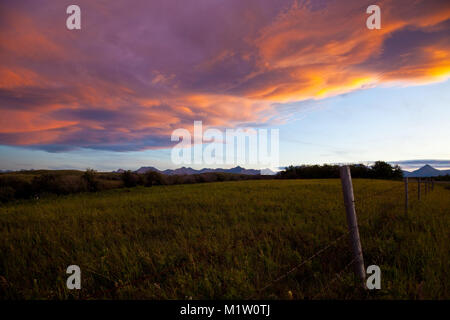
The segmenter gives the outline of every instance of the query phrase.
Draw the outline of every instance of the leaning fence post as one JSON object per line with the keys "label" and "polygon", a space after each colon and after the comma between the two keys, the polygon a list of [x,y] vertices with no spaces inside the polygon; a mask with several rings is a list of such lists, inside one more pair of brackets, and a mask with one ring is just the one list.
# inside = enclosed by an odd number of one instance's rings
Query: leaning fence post
{"label": "leaning fence post", "polygon": [[417,178],[418,184],[418,200],[422,199],[421,198],[421,179],[419,178]]}
{"label": "leaning fence post", "polygon": [[355,208],[353,189],[351,176],[350,172],[350,168],[347,166],[341,166],[340,169],[340,175],[342,186],[348,226],[350,237],[351,245],[355,262],[355,273],[359,278],[362,282],[364,289],[365,287],[365,272],[362,249],[360,241],[359,231],[357,222],[357,218]]}
{"label": "leaning fence post", "polygon": [[408,196],[409,198],[408,189],[408,178],[406,177],[404,178],[405,188],[405,212],[407,215],[408,211],[408,199],[409,201]]}

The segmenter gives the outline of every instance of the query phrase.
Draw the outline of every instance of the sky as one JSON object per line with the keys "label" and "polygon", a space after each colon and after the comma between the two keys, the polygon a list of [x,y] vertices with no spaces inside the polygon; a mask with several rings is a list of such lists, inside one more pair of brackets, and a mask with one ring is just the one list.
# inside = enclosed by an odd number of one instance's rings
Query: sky
{"label": "sky", "polygon": [[[66,9],[73,1],[41,1],[1,0],[0,9],[0,164],[1,170],[92,168],[99,170],[136,169],[141,166],[154,166],[161,169],[178,167],[171,159],[171,133],[178,128],[192,129],[194,121],[202,121],[204,126],[223,129],[248,127],[278,129],[280,138],[280,165],[387,161],[400,164],[404,169],[414,169],[428,162],[438,168],[450,168],[450,109],[450,2],[446,0],[414,0],[350,1],[238,0],[148,1],[140,0],[118,1],[79,0],[75,2],[81,9],[81,30],[68,30]],[[381,29],[369,30],[366,26],[366,7],[376,3],[381,9]],[[206,167],[200,163],[191,167]]]}

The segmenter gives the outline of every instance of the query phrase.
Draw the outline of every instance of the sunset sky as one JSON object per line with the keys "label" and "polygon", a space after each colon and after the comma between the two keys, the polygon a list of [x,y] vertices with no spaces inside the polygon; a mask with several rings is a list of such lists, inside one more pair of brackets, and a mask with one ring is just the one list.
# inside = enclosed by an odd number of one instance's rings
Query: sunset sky
{"label": "sunset sky", "polygon": [[[37,1],[1,0],[0,8],[0,169],[83,169],[90,167],[100,170],[135,169],[141,166],[153,166],[163,169],[177,167],[170,160],[171,132],[179,127],[191,130],[194,121],[201,120],[205,126],[223,129],[240,127],[277,128],[280,133],[280,165],[311,163],[369,162],[375,160],[398,161],[407,169],[419,167],[422,160],[438,168],[450,168],[450,0],[323,1],[263,0],[115,0]],[[381,30],[369,30],[366,26],[366,7],[375,3],[381,7]],[[68,30],[66,9],[72,3],[81,7],[81,30]]]}

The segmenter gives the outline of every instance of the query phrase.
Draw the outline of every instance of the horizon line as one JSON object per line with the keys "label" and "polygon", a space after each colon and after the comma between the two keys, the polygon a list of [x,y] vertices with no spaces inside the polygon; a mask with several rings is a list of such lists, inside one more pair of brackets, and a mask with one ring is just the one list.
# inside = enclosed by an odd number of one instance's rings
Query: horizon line
{"label": "horizon line", "polygon": [[[208,169],[212,170],[223,169],[227,170],[237,168],[242,168],[246,170],[265,170],[269,169],[275,172],[282,170],[291,165],[281,166],[277,168],[271,168],[267,167],[263,168],[247,167],[243,167],[244,164],[237,164],[234,166],[226,167],[202,167],[198,169],[194,167],[182,166],[174,168],[168,168],[160,169],[152,165],[141,166],[136,169],[132,169],[124,167],[120,167],[114,170],[105,170],[92,168],[88,166],[82,168],[68,167],[64,168],[58,167],[39,168],[19,169],[0,169],[0,172],[9,172],[32,171],[46,170],[51,171],[67,170],[84,171],[88,169],[93,169],[99,172],[114,172],[119,170],[132,171],[136,171],[142,168],[151,167],[159,171],[174,170],[185,168],[187,169],[200,170]],[[450,170],[450,160],[438,159],[410,159],[411,160],[383,161],[393,165],[397,165],[404,171],[408,171],[410,172],[428,165],[438,170]],[[308,165],[306,166],[315,165],[353,165],[357,164],[370,165],[378,161],[382,161],[384,160],[377,160],[373,161],[338,162],[328,163],[310,163],[290,164],[295,166]]]}

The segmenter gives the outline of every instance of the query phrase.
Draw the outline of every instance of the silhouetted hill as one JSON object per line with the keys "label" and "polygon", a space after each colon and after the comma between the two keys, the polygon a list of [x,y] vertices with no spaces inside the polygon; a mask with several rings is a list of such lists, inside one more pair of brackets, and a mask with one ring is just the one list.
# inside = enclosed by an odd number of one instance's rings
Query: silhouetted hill
{"label": "silhouetted hill", "polygon": [[188,175],[205,173],[214,172],[218,172],[239,174],[254,175],[260,175],[261,173],[265,175],[271,175],[276,174],[269,169],[258,170],[254,169],[247,169],[239,166],[232,168],[228,169],[218,168],[215,169],[211,168],[205,168],[198,170],[188,167],[183,167],[175,169],[160,170],[154,167],[142,167],[135,171],[137,173],[142,174],[147,172],[152,171],[167,175]]}
{"label": "silhouetted hill", "polygon": [[416,170],[411,172],[405,171],[403,171],[405,177],[432,177],[443,176],[449,174],[450,174],[450,170],[439,170],[427,164],[427,165],[424,166]]}
{"label": "silhouetted hill", "polygon": [[160,172],[161,174],[161,171],[154,167],[150,167],[152,166],[148,167],[142,167],[135,171],[137,173],[141,174],[151,171]]}

